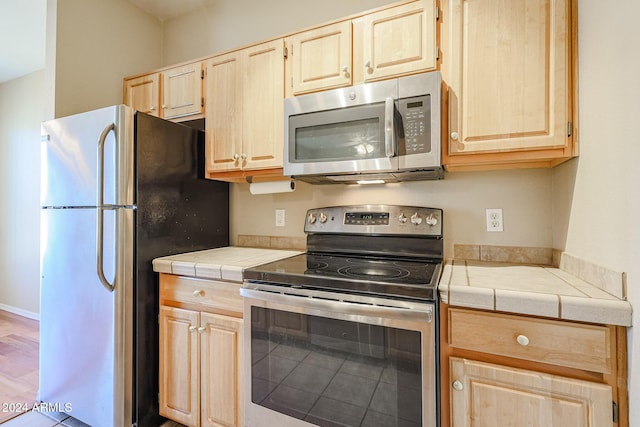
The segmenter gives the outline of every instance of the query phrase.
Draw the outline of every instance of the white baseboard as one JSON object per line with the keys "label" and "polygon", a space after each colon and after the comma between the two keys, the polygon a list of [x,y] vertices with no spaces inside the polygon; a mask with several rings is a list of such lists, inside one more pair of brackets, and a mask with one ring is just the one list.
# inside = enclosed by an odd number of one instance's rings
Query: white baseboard
{"label": "white baseboard", "polygon": [[4,304],[0,303],[0,310],[2,310],[15,314],[28,318],[39,321],[40,319],[40,314]]}

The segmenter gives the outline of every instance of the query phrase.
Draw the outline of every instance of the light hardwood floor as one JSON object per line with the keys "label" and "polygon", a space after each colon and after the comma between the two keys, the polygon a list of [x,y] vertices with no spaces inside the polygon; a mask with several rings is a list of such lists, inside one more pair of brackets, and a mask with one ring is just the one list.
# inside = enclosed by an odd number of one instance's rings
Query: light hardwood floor
{"label": "light hardwood floor", "polygon": [[31,406],[35,400],[38,387],[39,322],[0,309],[0,424],[15,416],[18,409]]}

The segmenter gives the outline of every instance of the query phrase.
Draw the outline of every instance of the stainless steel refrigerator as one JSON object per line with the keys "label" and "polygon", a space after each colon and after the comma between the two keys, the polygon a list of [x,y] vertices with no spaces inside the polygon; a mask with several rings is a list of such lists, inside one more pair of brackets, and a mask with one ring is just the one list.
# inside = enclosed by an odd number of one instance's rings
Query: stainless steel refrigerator
{"label": "stainless steel refrigerator", "polygon": [[163,421],[158,414],[158,286],[151,262],[154,257],[228,245],[228,184],[204,179],[204,136],[201,130],[156,118],[120,105],[45,122],[42,127],[41,289],[39,399],[51,409],[62,411],[94,427],[157,426]]}

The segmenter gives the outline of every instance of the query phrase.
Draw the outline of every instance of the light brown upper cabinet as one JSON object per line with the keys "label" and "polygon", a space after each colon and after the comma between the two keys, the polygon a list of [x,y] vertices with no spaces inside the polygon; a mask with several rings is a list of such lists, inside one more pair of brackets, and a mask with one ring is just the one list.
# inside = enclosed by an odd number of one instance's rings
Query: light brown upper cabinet
{"label": "light brown upper cabinet", "polygon": [[123,99],[125,104],[130,106],[134,109],[160,118],[160,86],[161,74],[157,72],[124,80],[124,94]]}
{"label": "light brown upper cabinet", "polygon": [[123,102],[136,110],[162,118],[177,121],[183,118],[191,120],[195,116],[203,114],[204,103],[203,96],[203,74],[202,63],[200,61],[169,68],[161,71],[124,79],[124,97]]}
{"label": "light brown upper cabinet", "polygon": [[448,88],[445,95],[448,105],[448,123],[444,123],[443,162],[448,170],[472,170],[514,167],[551,167],[576,155],[574,108],[575,27],[573,22],[576,12],[573,0],[547,0],[515,1],[487,0],[479,1],[457,0],[442,0],[441,35],[443,81]]}
{"label": "light brown upper cabinet", "polygon": [[394,7],[365,15],[354,20],[354,83],[359,83],[388,78],[436,69],[437,63],[436,34],[436,7],[435,0],[422,0]]}
{"label": "light brown upper cabinet", "polygon": [[200,114],[203,112],[204,103],[203,96],[203,73],[201,61],[173,68],[163,71],[162,75],[163,79],[162,106],[162,117],[166,119],[172,119]]}
{"label": "light brown upper cabinet", "polygon": [[[231,181],[244,181],[247,177],[257,174],[282,175],[284,72],[284,39],[278,39],[215,57],[206,61],[206,85],[207,89],[206,106],[207,140],[206,150],[207,164],[207,173],[209,178]],[[254,174],[248,171],[261,171]]]}
{"label": "light brown upper cabinet", "polygon": [[352,85],[352,26],[351,21],[344,21],[311,30],[295,34],[286,39],[288,53],[287,72],[289,76],[289,95],[297,95],[309,92]]}
{"label": "light brown upper cabinet", "polygon": [[315,91],[324,90],[436,69],[437,64],[436,45],[436,9],[435,0],[420,0],[380,10],[353,19],[330,24],[295,34],[286,38],[288,51],[286,96],[293,96]]}

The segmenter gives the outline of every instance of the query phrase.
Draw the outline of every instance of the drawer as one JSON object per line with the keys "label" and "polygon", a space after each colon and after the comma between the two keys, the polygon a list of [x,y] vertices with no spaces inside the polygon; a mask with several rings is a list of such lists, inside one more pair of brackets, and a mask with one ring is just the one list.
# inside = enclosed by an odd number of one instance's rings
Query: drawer
{"label": "drawer", "polygon": [[238,283],[233,283],[202,279],[166,274],[160,274],[160,305],[186,305],[204,311],[218,312],[225,314],[232,312],[242,314],[243,305],[241,296],[239,292],[241,285]]}
{"label": "drawer", "polygon": [[561,321],[550,320],[454,308],[448,310],[448,340],[451,347],[504,356],[607,374],[611,372],[610,329],[604,326],[592,325]]}

